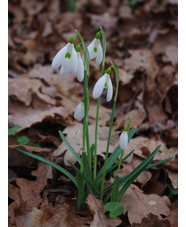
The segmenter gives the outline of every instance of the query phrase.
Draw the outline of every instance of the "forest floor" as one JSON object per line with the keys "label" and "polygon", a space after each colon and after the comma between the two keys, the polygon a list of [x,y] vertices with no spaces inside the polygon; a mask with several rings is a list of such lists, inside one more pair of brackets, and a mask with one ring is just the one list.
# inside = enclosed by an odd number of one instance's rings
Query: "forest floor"
{"label": "forest floor", "polygon": [[[178,27],[177,22],[178,0],[137,0],[123,1],[115,0],[103,1],[99,0],[91,1],[79,0],[75,7],[69,3],[74,1],[48,0],[44,1],[32,0],[9,0],[9,84],[9,127],[10,131],[9,142],[9,227],[23,227],[60,226],[64,227],[77,226],[91,226],[174,227],[178,226],[178,198],[177,194],[178,182],[178,60],[177,51],[178,39]],[[131,118],[132,126],[138,126],[135,135],[128,145],[125,152],[135,149],[130,159],[123,163],[120,176],[126,175],[138,165],[160,144],[162,145],[154,160],[158,161],[175,155],[175,158],[153,169],[144,171],[133,183],[126,192],[121,201],[124,207],[124,212],[118,219],[99,225],[93,225],[97,216],[92,214],[89,210],[76,210],[76,198],[77,192],[72,183],[58,171],[47,165],[22,154],[14,149],[20,146],[28,151],[39,155],[56,163],[73,172],[67,161],[69,158],[73,162],[73,158],[58,134],[58,129],[62,130],[68,140],[77,152],[81,152],[81,145],[82,123],[75,120],[73,114],[77,104],[81,101],[83,94],[83,84],[78,82],[76,75],[70,74],[60,78],[58,71],[54,72],[51,67],[51,62],[58,50],[64,46],[77,29],[82,35],[88,45],[94,37],[99,26],[103,26],[107,39],[106,62],[106,69],[112,60],[118,69],[120,78],[118,98],[114,120],[112,137],[109,151],[111,154],[118,144],[119,135],[125,124],[127,117]],[[101,99],[98,136],[98,169],[103,164],[113,100],[107,104],[104,93]],[[90,111],[89,115],[90,141],[94,142],[94,130],[97,103],[92,97],[92,91],[96,81],[100,76],[100,68],[93,59],[90,63],[89,91],[90,97]],[[108,219],[100,207],[96,212],[102,214],[104,221]],[[115,76],[110,74],[113,82]]]}

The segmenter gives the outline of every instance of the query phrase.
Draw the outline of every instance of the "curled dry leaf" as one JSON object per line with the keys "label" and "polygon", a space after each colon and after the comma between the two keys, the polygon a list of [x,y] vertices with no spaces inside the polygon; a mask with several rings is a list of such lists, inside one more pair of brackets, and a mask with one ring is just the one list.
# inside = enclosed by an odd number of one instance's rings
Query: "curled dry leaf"
{"label": "curled dry leaf", "polygon": [[32,175],[37,177],[35,181],[31,181],[23,178],[17,178],[16,180],[16,184],[20,187],[21,191],[20,191],[23,201],[27,201],[27,209],[30,210],[34,207],[37,207],[42,201],[40,194],[47,184],[47,180],[48,176],[49,175],[51,170],[51,166],[48,165],[41,162],[38,163],[38,168],[37,170],[32,172]]}
{"label": "curled dry leaf", "polygon": [[148,214],[152,213],[153,215],[157,215],[160,220],[162,219],[161,215],[165,215],[166,216],[170,215],[170,210],[162,197],[159,196],[154,194],[147,195],[142,192],[138,187],[132,184],[125,193],[122,199],[121,200],[122,205],[123,204],[125,213],[128,212],[128,216],[130,224],[137,223],[141,223],[143,218],[147,216]]}
{"label": "curled dry leaf", "polygon": [[22,130],[31,126],[34,124],[41,122],[46,118],[53,118],[57,115],[56,114],[62,117],[62,118],[66,118],[67,117],[67,113],[65,109],[63,107],[59,107],[51,106],[45,103],[41,102],[41,99],[37,105],[40,107],[36,108],[28,107],[14,103],[15,104],[11,103],[9,107],[9,120],[12,124],[16,124],[21,125],[21,130]]}
{"label": "curled dry leaf", "polygon": [[[81,155],[82,149],[82,139],[83,127],[80,123],[73,126],[66,127],[62,134],[66,135],[66,138],[71,145],[78,154]],[[98,127],[98,131],[97,150],[97,154],[103,157],[105,157],[104,153],[106,152],[107,139],[108,135],[109,129],[108,127]],[[67,148],[64,142],[62,142],[60,146],[54,151],[54,156],[58,156],[62,154],[66,151],[64,159],[65,165],[69,165],[68,160],[75,164],[76,160],[69,150]],[[115,131],[112,131],[109,151],[111,154],[118,145],[119,136],[118,135]],[[94,143],[95,133],[94,134],[95,129],[95,125],[89,125],[89,131],[90,145]]]}
{"label": "curled dry leaf", "polygon": [[22,227],[26,226],[35,227],[55,227],[53,226],[68,227],[72,226],[81,227],[85,227],[90,224],[91,217],[89,216],[86,217],[78,215],[74,210],[75,209],[71,207],[66,203],[62,203],[64,204],[59,204],[55,206],[47,205],[42,205],[41,209],[38,209],[34,207],[31,211],[24,215],[19,216],[15,218],[16,224],[18,226]]}
{"label": "curled dry leaf", "polygon": [[105,216],[105,212],[106,212],[103,207],[104,205],[102,201],[97,199],[96,198],[93,194],[89,194],[87,198],[86,197],[86,202],[90,210],[94,217],[93,221],[91,223],[90,227],[115,227],[121,224],[121,220],[118,218],[108,218]]}

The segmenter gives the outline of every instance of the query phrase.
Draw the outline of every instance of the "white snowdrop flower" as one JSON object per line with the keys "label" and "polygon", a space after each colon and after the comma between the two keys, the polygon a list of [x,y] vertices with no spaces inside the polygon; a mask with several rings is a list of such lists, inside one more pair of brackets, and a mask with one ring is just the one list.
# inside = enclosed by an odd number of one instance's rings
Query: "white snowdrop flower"
{"label": "white snowdrop flower", "polygon": [[70,71],[75,74],[77,72],[78,64],[77,52],[75,51],[74,44],[74,36],[72,36],[67,44],[60,50],[58,52],[54,58],[52,62],[52,67],[54,70],[60,67],[61,66],[62,68],[60,74],[61,76],[65,75],[65,73]]}
{"label": "white snowdrop flower", "polygon": [[120,136],[119,141],[119,145],[122,151],[123,150],[126,148],[126,147],[128,143],[128,135],[127,131],[123,131]]}
{"label": "white snowdrop flower", "polygon": [[82,100],[77,106],[74,113],[74,118],[79,121],[81,121],[83,119],[84,115],[84,103]]}
{"label": "white snowdrop flower", "polygon": [[111,68],[108,68],[105,74],[101,77],[100,78],[96,83],[93,90],[93,98],[96,99],[101,96],[102,93],[104,88],[108,88],[107,91],[107,102],[111,101],[113,94],[113,89],[112,82],[110,78]]}
{"label": "white snowdrop flower", "polygon": [[80,82],[82,82],[84,78],[84,66],[80,53],[80,45],[79,43],[76,47],[77,57],[78,64],[77,73],[77,77]]}
{"label": "white snowdrop flower", "polygon": [[103,52],[100,40],[100,33],[99,31],[96,35],[96,36],[90,44],[89,43],[88,49],[90,57],[90,60],[96,58],[96,64],[99,65],[101,64],[103,57]]}

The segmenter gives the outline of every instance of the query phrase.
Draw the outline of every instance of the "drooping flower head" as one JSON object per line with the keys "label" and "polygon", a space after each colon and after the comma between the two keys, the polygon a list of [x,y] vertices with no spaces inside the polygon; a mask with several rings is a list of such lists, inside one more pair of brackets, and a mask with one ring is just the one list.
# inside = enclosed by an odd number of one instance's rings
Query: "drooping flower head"
{"label": "drooping flower head", "polygon": [[90,60],[96,58],[96,64],[99,65],[100,65],[103,59],[103,52],[100,40],[100,34],[101,36],[100,32],[98,32],[92,42],[89,44],[88,49],[90,57]]}
{"label": "drooping flower head", "polygon": [[123,131],[120,136],[119,141],[119,145],[122,151],[123,150],[126,148],[126,147],[128,143],[128,136],[131,126],[131,121],[129,117],[128,117],[126,126],[124,127]]}
{"label": "drooping flower head", "polygon": [[123,150],[126,148],[126,147],[128,143],[128,135],[127,131],[123,131],[120,136],[119,139],[119,145],[122,151]]}
{"label": "drooping flower head", "polygon": [[74,113],[74,118],[79,121],[81,121],[83,118],[85,113],[84,108],[84,99],[82,99],[82,100],[77,106]]}
{"label": "drooping flower head", "polygon": [[80,44],[78,44],[75,49],[76,49],[77,55],[78,66],[77,71],[77,77],[80,82],[82,82],[84,78],[84,66],[80,53],[80,48],[81,50]]}
{"label": "drooping flower head", "polygon": [[107,89],[107,102],[111,101],[113,94],[113,88],[111,78],[110,80],[111,67],[109,67],[106,71],[106,73],[101,77],[100,78],[96,83],[93,90],[93,98],[96,99],[100,97],[102,93],[104,88]]}
{"label": "drooping flower head", "polygon": [[62,76],[69,72],[70,70],[74,75],[77,71],[78,65],[78,60],[77,53],[74,47],[74,36],[71,36],[68,43],[62,48],[58,52],[54,58],[52,62],[52,68],[55,70],[61,66],[60,75]]}

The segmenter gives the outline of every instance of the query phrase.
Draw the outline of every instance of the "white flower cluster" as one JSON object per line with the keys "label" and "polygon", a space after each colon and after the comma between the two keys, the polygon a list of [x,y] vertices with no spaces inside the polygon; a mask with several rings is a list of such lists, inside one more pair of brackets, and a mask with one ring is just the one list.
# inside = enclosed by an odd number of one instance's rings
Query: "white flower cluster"
{"label": "white flower cluster", "polygon": [[[53,60],[51,65],[54,70],[58,69],[60,66],[60,76],[63,76],[70,72],[74,73],[72,74],[77,74],[77,79],[81,82],[83,81],[84,77],[84,66],[80,53],[80,44],[78,44],[75,48],[74,45],[74,40],[75,42],[74,36],[72,36],[67,44],[61,49],[58,52],[55,56]],[[104,88],[107,89],[107,102],[111,101],[113,94],[113,88],[112,83],[110,78],[111,68],[109,68],[103,76],[97,81],[93,90],[93,98],[96,99],[100,97],[102,93]],[[99,65],[102,63],[103,57],[103,52],[100,40],[100,32],[98,32],[93,40],[89,45],[87,48],[89,52],[90,60],[96,58],[96,64]],[[74,118],[79,121],[83,120],[84,114],[84,101],[80,102],[82,103],[79,103],[75,110],[74,114]]]}

